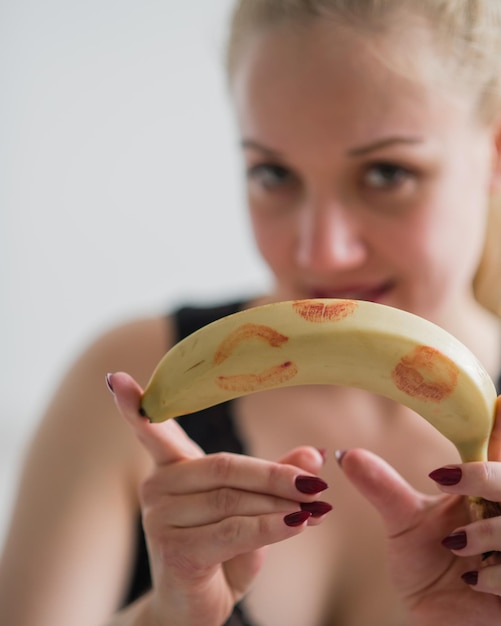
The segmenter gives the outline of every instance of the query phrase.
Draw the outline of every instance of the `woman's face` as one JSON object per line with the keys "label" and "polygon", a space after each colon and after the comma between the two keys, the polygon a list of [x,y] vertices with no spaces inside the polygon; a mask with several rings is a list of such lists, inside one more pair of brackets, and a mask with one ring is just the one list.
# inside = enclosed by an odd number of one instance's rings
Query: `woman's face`
{"label": "woman's face", "polygon": [[275,299],[323,297],[352,298],[381,302],[436,319],[471,300],[471,283],[482,249],[494,148],[490,131],[477,122],[467,99],[440,89],[427,80],[409,80],[385,66],[356,36],[323,21],[304,29],[281,28],[252,38],[241,57],[232,85],[247,170],[248,203],[257,246],[276,279]]}

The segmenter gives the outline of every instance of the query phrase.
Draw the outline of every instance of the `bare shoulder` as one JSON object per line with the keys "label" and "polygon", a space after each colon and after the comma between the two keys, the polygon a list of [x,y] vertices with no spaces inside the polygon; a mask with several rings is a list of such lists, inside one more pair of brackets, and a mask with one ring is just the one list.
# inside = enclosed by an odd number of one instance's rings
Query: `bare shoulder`
{"label": "bare shoulder", "polygon": [[117,468],[125,464],[134,474],[145,460],[142,450],[119,415],[105,382],[107,372],[125,371],[134,377],[141,386],[145,385],[158,361],[175,340],[172,324],[168,317],[158,316],[127,321],[107,330],[98,336],[76,359],[62,379],[41,423],[38,439],[46,439],[69,447],[78,460],[80,449],[83,455],[92,450],[93,463],[115,463]]}
{"label": "bare shoulder", "polygon": [[43,490],[55,499],[53,504],[71,490],[76,498],[92,487],[94,498],[99,492],[121,494],[122,506],[129,510],[137,510],[137,487],[150,469],[150,459],[116,408],[113,398],[106,385],[106,373],[121,370],[130,373],[141,385],[145,383],[157,362],[173,341],[172,325],[167,317],[152,317],[123,323],[100,334],[77,356],[62,378],[42,416],[26,454],[20,494],[21,501],[31,502],[34,491]]}

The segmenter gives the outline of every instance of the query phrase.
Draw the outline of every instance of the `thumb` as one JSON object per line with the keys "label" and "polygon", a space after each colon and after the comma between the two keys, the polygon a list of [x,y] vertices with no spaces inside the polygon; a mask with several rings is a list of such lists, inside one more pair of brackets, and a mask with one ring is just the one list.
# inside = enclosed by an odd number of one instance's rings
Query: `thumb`
{"label": "thumb", "polygon": [[342,453],[338,453],[338,461],[345,474],[357,489],[377,510],[385,523],[390,536],[394,536],[404,532],[415,523],[416,517],[423,508],[423,503],[429,499],[416,490],[403,479],[398,472],[380,457],[364,449],[351,449]]}
{"label": "thumb", "polygon": [[114,395],[117,408],[130,425],[138,438],[150,454],[157,465],[163,465],[185,459],[202,457],[204,453],[198,445],[187,436],[185,432],[178,423],[171,419],[161,423],[152,423],[139,413],[140,403],[143,391],[134,379],[126,373],[120,372],[112,374],[108,374],[106,378],[108,386]]}

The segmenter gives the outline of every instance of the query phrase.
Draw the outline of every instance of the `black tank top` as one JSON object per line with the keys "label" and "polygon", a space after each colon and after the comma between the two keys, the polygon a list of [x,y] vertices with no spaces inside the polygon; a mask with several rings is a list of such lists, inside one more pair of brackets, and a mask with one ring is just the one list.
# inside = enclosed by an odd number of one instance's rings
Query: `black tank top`
{"label": "black tank top", "polygon": [[[204,451],[209,454],[221,451],[226,451],[245,455],[245,446],[237,432],[231,414],[231,402],[227,402],[177,419],[190,437],[199,444]],[[178,341],[205,325],[222,317],[239,311],[243,305],[242,301],[204,308],[200,307],[183,307],[175,311],[172,316],[176,331],[176,340]],[[151,588],[151,578],[145,538],[139,513],[138,516],[136,538],[136,551],[135,562],[131,577],[129,588],[122,606],[127,606]],[[224,626],[254,626],[245,615],[241,606],[237,605],[233,614]],[[497,385],[498,393],[501,393],[501,374]]]}

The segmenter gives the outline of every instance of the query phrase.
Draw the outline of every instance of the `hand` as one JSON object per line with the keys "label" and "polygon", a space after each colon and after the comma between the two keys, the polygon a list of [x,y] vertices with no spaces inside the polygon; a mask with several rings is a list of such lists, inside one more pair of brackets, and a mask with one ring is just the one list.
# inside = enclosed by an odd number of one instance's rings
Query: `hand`
{"label": "hand", "polygon": [[327,486],[316,475],[323,463],[322,455],[312,447],[296,449],[276,463],[228,453],[205,455],[173,419],[154,425],[138,413],[142,390],[128,374],[116,373],[109,380],[115,394],[117,406],[153,459],[154,471],[141,488],[140,499],[153,579],[152,612],[154,620],[174,626],[220,626],[232,612],[234,604],[242,598],[262,565],[264,546],[293,536],[304,531],[307,525],[319,523],[330,506],[315,500],[315,496]]}
{"label": "hand", "polygon": [[[444,494],[431,496],[417,492],[392,468],[384,461],[368,451],[356,449],[347,451],[342,457],[341,464],[345,473],[359,490],[375,507],[382,517],[387,529],[389,566],[394,585],[408,610],[413,626],[442,626],[447,623],[456,626],[492,626],[501,623],[501,566],[496,556],[483,562],[481,554],[493,550],[501,550],[501,517],[471,522],[469,502],[464,496],[477,496],[501,502],[501,417],[499,405],[496,425],[491,437],[489,451],[489,462],[460,464],[454,467],[440,468],[434,475],[460,478],[456,484],[440,487]],[[444,544],[455,542],[467,541],[464,548],[450,550]]]}

